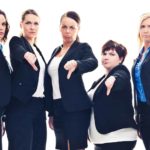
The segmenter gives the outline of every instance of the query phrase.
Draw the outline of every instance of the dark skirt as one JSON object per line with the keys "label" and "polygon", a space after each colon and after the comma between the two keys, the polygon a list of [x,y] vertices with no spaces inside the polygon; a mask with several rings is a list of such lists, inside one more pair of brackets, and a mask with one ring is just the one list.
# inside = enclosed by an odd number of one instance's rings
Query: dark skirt
{"label": "dark skirt", "polygon": [[76,112],[66,112],[63,107],[62,102],[61,100],[55,100],[54,103],[54,128],[56,139],[56,149],[66,150],[69,144],[70,150],[83,149],[87,147],[87,145],[88,129],[90,121],[90,116],[91,110],[89,109]]}

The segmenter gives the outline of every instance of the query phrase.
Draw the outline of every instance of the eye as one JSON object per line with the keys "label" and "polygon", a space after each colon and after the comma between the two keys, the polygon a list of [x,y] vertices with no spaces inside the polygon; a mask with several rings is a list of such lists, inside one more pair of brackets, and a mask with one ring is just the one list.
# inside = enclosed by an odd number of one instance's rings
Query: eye
{"label": "eye", "polygon": [[63,24],[62,29],[67,29],[67,27],[68,26],[64,25]]}
{"label": "eye", "polygon": [[110,53],[110,56],[115,56],[115,54],[114,53]]}
{"label": "eye", "polygon": [[103,53],[100,55],[104,56],[108,54],[106,52],[101,52]]}
{"label": "eye", "polygon": [[6,26],[6,22],[4,22],[3,21],[2,26]]}
{"label": "eye", "polygon": [[73,30],[77,29],[73,26],[70,26],[71,31],[72,30]]}
{"label": "eye", "polygon": [[40,24],[38,22],[34,22],[34,25],[37,26]]}
{"label": "eye", "polygon": [[141,29],[145,28],[145,25],[141,25],[140,28]]}
{"label": "eye", "polygon": [[29,21],[25,22],[26,26],[27,25],[33,24]]}

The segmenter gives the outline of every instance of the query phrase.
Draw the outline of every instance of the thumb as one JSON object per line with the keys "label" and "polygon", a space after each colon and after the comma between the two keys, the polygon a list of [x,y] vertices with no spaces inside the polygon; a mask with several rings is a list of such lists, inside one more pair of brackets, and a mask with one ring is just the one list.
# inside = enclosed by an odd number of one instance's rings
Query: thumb
{"label": "thumb", "polygon": [[107,88],[106,96],[107,94],[107,97],[110,93],[111,89],[109,88]]}
{"label": "thumb", "polygon": [[38,71],[38,69],[36,65],[34,64],[32,64],[32,68],[36,71]]}
{"label": "thumb", "polygon": [[69,71],[68,69],[67,79],[70,79],[71,76],[73,71],[71,68]]}

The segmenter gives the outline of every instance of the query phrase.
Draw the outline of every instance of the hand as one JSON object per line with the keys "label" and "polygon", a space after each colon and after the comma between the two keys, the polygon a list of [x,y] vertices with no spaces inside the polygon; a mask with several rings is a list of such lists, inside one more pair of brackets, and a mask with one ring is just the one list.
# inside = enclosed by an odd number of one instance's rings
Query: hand
{"label": "hand", "polygon": [[53,122],[53,117],[49,117],[49,122],[48,120],[49,126],[52,130],[54,129]]}
{"label": "hand", "polygon": [[32,53],[30,52],[26,52],[24,56],[24,57],[27,61],[32,67],[36,72],[38,69],[36,65],[35,64],[36,60],[37,60],[36,56]]}
{"label": "hand", "polygon": [[110,93],[115,81],[116,81],[116,78],[114,76],[110,76],[105,82],[105,84],[107,88],[106,96],[107,94],[107,97]]}
{"label": "hand", "polygon": [[77,62],[74,60],[69,60],[71,61],[67,61],[67,62],[64,66],[65,70],[68,70],[67,79],[71,79],[70,78],[72,74],[75,70],[77,67]]}

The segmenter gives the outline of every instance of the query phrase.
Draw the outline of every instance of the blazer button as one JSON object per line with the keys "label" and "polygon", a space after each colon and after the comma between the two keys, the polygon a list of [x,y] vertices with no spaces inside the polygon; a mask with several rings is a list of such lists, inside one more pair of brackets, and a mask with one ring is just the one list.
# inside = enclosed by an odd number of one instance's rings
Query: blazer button
{"label": "blazer button", "polygon": [[20,81],[19,85],[21,86],[22,84]]}

